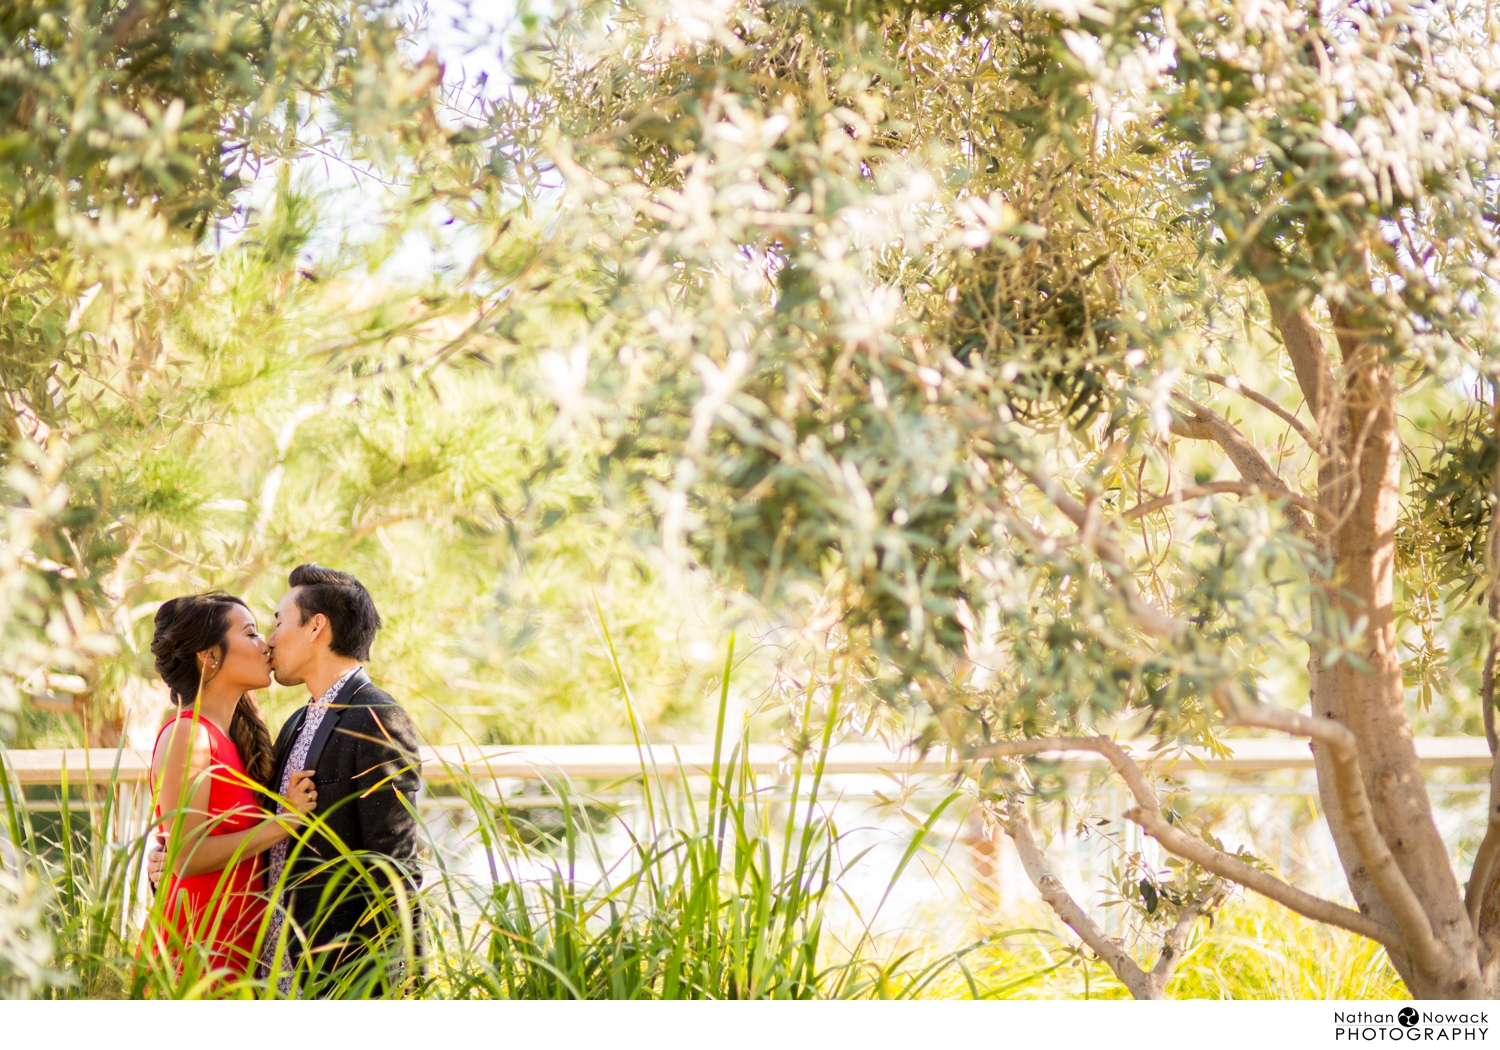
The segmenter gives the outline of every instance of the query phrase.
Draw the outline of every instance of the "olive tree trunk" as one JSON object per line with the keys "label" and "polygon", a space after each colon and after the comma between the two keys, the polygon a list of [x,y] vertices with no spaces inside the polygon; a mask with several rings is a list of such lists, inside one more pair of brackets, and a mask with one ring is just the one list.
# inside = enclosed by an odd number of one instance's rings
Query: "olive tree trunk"
{"label": "olive tree trunk", "polygon": [[1431,937],[1389,946],[1392,962],[1415,997],[1466,998],[1489,994],[1478,963],[1477,938],[1431,810],[1407,712],[1394,614],[1396,528],[1401,508],[1401,444],[1397,428],[1397,387],[1392,367],[1380,360],[1377,345],[1354,318],[1337,309],[1333,315],[1341,359],[1337,383],[1327,363],[1322,338],[1304,311],[1288,309],[1279,289],[1270,286],[1273,315],[1321,434],[1317,499],[1326,512],[1316,522],[1316,541],[1330,568],[1313,635],[1352,646],[1312,646],[1309,661],[1312,715],[1344,725],[1354,737],[1360,771],[1376,825],[1398,870],[1383,891],[1350,831],[1329,749],[1313,743],[1321,799],[1351,892],[1361,911],[1388,927],[1403,927],[1396,901],[1404,887],[1419,906],[1419,916],[1407,916],[1408,925],[1429,925]]}
{"label": "olive tree trunk", "polygon": [[[975,755],[999,758],[1064,750],[1091,750],[1111,761],[1137,803],[1126,815],[1168,851],[1307,916],[1369,937],[1386,947],[1393,964],[1415,998],[1488,998],[1500,991],[1500,774],[1492,773],[1489,823],[1467,892],[1461,889],[1434,820],[1407,713],[1394,613],[1396,532],[1400,511],[1402,448],[1398,431],[1398,388],[1393,367],[1381,357],[1379,331],[1341,310],[1332,311],[1339,360],[1331,363],[1320,331],[1268,257],[1250,259],[1270,300],[1272,316],[1316,425],[1316,434],[1299,425],[1298,432],[1315,446],[1319,462],[1316,502],[1293,492],[1247,439],[1224,418],[1183,396],[1174,434],[1218,443],[1250,487],[1283,495],[1290,520],[1321,554],[1321,594],[1311,609],[1310,716],[1219,693],[1227,722],[1290,733],[1311,739],[1322,806],[1358,912],[1311,895],[1181,830],[1163,812],[1150,779],[1118,743],[1100,736],[1009,741],[977,749]],[[1015,840],[1043,897],[1139,998],[1160,998],[1187,933],[1177,929],[1162,948],[1160,968],[1147,972],[1097,929],[1041,862],[1024,820],[1013,811],[997,823]],[[1496,749],[1493,709],[1500,589],[1492,578],[1488,596],[1493,632],[1484,670],[1485,719],[1492,752]],[[1085,515],[1043,479],[1033,479],[1082,527]],[[1492,527],[1488,555],[1490,572],[1500,561],[1500,529]]]}

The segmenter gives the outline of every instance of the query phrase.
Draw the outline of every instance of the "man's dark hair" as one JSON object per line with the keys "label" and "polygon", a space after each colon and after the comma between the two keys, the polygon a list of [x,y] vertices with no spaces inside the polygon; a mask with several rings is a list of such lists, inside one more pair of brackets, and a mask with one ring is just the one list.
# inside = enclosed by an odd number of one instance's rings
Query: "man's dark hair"
{"label": "man's dark hair", "polygon": [[373,640],[382,623],[374,602],[366,588],[351,574],[323,567],[314,563],[306,563],[295,568],[288,577],[289,586],[298,589],[295,599],[304,623],[313,615],[323,614],[329,622],[332,634],[330,646],[333,653],[363,661],[369,660]]}

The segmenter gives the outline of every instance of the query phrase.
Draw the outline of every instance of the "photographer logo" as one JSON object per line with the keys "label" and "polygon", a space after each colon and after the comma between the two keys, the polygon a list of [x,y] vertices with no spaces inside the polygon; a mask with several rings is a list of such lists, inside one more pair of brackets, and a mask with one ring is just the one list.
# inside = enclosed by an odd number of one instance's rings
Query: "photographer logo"
{"label": "photographer logo", "polygon": [[1334,1037],[1336,1042],[1361,1043],[1387,1042],[1462,1043],[1488,1041],[1489,1023],[1487,1011],[1420,1011],[1416,1006],[1405,1006],[1394,1012],[1355,1010],[1339,1010],[1334,1013]]}

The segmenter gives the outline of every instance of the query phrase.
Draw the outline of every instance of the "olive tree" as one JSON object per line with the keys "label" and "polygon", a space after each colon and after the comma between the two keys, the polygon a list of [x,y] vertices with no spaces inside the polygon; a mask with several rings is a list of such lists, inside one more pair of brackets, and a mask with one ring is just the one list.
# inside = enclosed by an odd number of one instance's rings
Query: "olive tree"
{"label": "olive tree", "polygon": [[[1310,5],[1274,0],[836,3],[763,1],[700,9],[624,2],[580,5],[518,42],[515,89],[460,139],[446,189],[492,237],[479,269],[501,278],[508,309],[545,319],[555,348],[541,363],[571,433],[599,440],[607,490],[654,521],[675,564],[712,570],[736,596],[821,631],[881,712],[928,712],[930,729],[987,763],[978,782],[1045,899],[1138,997],[1159,997],[1197,921],[1234,884],[1381,944],[1415,996],[1469,998],[1500,992],[1500,782],[1465,890],[1437,830],[1413,743],[1412,708],[1483,674],[1478,705],[1493,749],[1496,321],[1497,28],[1486,8],[1448,1]],[[1217,747],[1231,725],[1293,735],[1312,743],[1322,807],[1356,907],[1317,897],[1221,845],[1168,802],[1132,734],[1162,753],[1188,743]],[[1128,815],[1176,864],[1147,882],[1161,951],[1149,962],[1108,937],[1048,869],[1024,803],[1040,789],[1034,756],[1073,750],[1102,755],[1135,798]],[[1482,654],[1453,642],[1487,608]]]}

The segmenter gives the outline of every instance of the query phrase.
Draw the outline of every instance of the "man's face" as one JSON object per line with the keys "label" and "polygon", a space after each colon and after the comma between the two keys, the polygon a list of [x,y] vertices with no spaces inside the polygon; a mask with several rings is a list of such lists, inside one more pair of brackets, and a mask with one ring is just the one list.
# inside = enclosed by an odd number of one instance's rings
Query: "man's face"
{"label": "man's face", "polygon": [[320,615],[304,619],[296,600],[299,588],[292,588],[280,600],[276,608],[273,629],[268,639],[272,669],[278,683],[288,686],[304,683],[308,666],[315,652],[315,645],[328,630],[326,618]]}

